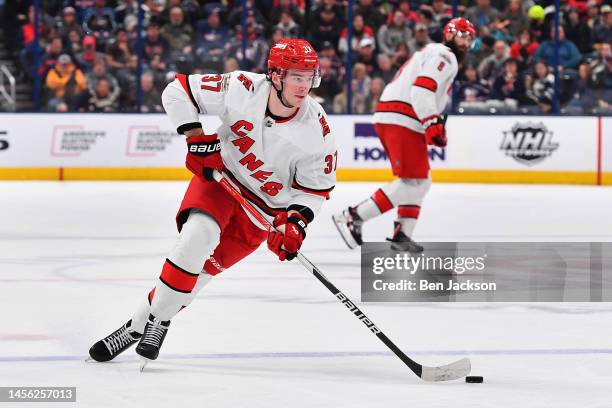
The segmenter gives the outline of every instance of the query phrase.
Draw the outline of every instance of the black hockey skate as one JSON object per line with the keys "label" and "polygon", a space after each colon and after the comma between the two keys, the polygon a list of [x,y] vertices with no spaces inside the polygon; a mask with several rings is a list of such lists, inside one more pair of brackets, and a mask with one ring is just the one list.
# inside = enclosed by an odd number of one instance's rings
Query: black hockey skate
{"label": "black hockey skate", "polygon": [[356,209],[353,207],[349,207],[340,214],[336,214],[331,217],[339,233],[346,244],[351,250],[358,246],[362,245],[362,230],[363,220],[357,213]]}
{"label": "black hockey skate", "polygon": [[111,334],[95,343],[89,350],[89,354],[92,359],[99,362],[103,362],[110,361],[136,343],[141,336],[141,334],[130,330],[131,324],[131,319],[129,321]]}
{"label": "black hockey skate", "polygon": [[424,251],[424,247],[416,243],[401,230],[401,224],[395,220],[394,225],[394,233],[393,238],[386,238],[387,241],[391,242],[391,249],[398,251],[406,251],[412,253],[419,253]]}
{"label": "black hockey skate", "polygon": [[144,332],[136,349],[136,353],[139,354],[142,358],[140,370],[142,371],[150,360],[156,360],[170,324],[170,321],[161,321],[151,314],[150,313],[148,321],[145,327]]}

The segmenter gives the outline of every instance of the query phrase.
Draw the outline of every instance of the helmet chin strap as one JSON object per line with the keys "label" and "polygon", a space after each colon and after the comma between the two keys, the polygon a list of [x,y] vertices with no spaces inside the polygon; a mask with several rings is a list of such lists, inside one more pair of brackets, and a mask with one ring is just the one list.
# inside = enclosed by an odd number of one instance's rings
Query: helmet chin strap
{"label": "helmet chin strap", "polygon": [[274,83],[272,81],[272,86],[273,86],[276,92],[278,98],[282,105],[286,107],[287,108],[292,109],[296,107],[292,105],[290,105],[284,102],[282,94],[283,87],[283,83],[281,80],[281,85],[280,89],[277,89]]}

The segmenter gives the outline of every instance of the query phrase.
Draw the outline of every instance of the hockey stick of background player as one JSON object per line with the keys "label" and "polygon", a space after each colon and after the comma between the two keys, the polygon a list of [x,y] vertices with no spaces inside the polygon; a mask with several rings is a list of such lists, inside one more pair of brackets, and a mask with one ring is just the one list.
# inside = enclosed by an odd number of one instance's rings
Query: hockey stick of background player
{"label": "hockey stick of background player", "polygon": [[[465,377],[470,373],[471,367],[470,361],[467,357],[447,365],[430,367],[421,365],[409,357],[396,346],[352,301],[323,275],[321,271],[300,252],[298,251],[297,258],[301,263],[308,270],[362,322],[373,333],[411,369],[417,376],[426,381],[442,381],[453,380]],[[250,213],[263,225],[269,229],[274,228],[259,212],[255,207],[242,196],[240,192],[233,187],[222,174],[215,170],[213,174],[214,179],[231,195],[235,198],[244,209]]]}

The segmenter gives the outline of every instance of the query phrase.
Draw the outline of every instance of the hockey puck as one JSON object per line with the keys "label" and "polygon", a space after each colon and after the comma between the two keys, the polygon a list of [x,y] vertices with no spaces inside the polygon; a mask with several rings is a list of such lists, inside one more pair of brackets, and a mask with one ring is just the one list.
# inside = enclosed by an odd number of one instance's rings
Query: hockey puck
{"label": "hockey puck", "polygon": [[482,376],[466,376],[465,378],[465,382],[468,383],[483,383],[484,379]]}

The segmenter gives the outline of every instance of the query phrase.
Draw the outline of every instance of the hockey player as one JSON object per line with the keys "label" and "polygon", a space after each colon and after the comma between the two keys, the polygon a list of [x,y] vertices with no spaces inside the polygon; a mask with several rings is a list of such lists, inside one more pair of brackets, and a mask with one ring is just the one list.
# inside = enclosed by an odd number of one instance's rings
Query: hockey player
{"label": "hockey player", "polygon": [[[267,238],[268,247],[282,260],[293,260],[306,236],[306,230],[335,185],[336,151],[335,143],[323,108],[309,96],[309,91],[320,84],[319,61],[316,52],[307,41],[299,39],[281,39],[270,49],[267,75],[237,71],[221,75],[180,75],[163,90],[162,101],[166,112],[179,133],[187,136],[188,151],[185,165],[194,174],[176,217],[179,234],[177,241],[164,263],[159,280],[130,320],[113,333],[93,345],[88,353],[95,361],[109,361],[138,341],[136,352],[146,361],[156,359],[170,323],[170,319],[191,302],[195,296],[213,277],[252,253]],[[273,223],[277,230],[269,232],[248,214],[241,207],[212,177],[213,169],[223,169],[232,184]],[[204,134],[198,114],[218,115],[222,121],[215,134]]]}
{"label": "hockey player", "polygon": [[430,170],[427,145],[445,147],[447,143],[444,118],[441,113],[446,106],[451,87],[458,70],[458,65],[464,58],[475,36],[475,29],[469,21],[463,18],[456,18],[449,21],[443,30],[444,44],[430,44],[416,53],[399,69],[394,78],[384,89],[374,115],[375,128],[391,164],[393,173],[397,179],[379,189],[370,197],[356,206],[347,208],[343,212],[332,217],[340,234],[349,248],[353,249],[362,244],[362,226],[364,222],[397,207],[397,217],[392,238],[388,238],[393,249],[418,252],[424,249],[411,239],[423,199],[431,184]]}

